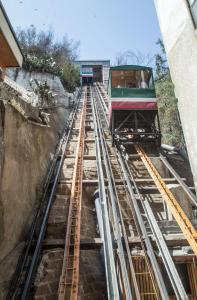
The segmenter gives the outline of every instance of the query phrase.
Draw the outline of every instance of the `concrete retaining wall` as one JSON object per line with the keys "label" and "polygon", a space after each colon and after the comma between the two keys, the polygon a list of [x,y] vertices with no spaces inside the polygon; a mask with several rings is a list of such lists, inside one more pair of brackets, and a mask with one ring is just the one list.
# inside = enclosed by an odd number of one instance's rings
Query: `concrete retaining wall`
{"label": "concrete retaining wall", "polygon": [[197,150],[197,103],[196,99],[197,89],[197,32],[194,27],[189,9],[185,0],[155,0],[155,4],[166,51],[170,69],[172,80],[175,86],[175,93],[178,100],[178,106],[185,139],[194,179],[195,186],[197,189],[197,162],[196,158]]}

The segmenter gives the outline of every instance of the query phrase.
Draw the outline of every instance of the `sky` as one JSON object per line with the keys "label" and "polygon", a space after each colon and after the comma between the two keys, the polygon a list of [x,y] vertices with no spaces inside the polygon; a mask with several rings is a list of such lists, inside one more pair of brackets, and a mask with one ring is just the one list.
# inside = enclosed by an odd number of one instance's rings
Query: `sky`
{"label": "sky", "polygon": [[154,0],[54,0],[1,0],[4,6],[14,28],[26,28],[33,24],[36,28],[44,30],[50,28],[54,30],[57,39],[62,37],[66,34],[69,38],[80,42],[79,51],[79,59],[110,59],[113,64],[117,55],[128,50],[135,52],[140,52],[144,55],[148,54],[152,56],[159,51],[158,46],[155,44],[160,36],[159,26],[154,5]]}

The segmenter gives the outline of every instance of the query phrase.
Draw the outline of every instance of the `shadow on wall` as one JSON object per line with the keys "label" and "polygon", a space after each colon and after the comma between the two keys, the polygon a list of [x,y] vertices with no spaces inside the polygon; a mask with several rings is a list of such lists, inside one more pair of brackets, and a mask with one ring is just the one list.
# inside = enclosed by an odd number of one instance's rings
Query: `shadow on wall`
{"label": "shadow on wall", "polygon": [[[8,102],[9,98],[14,96],[9,89],[0,88],[0,121],[0,184],[1,189],[0,200],[0,281],[0,299],[5,299],[5,294],[8,287],[10,278],[15,270],[17,260],[23,246],[23,242],[30,226],[40,198],[44,179],[56,148],[66,121],[69,115],[68,102],[68,95],[64,90],[58,77],[53,77],[50,75],[42,73],[42,77],[40,74],[35,75],[40,79],[44,80],[48,79],[52,85],[54,91],[57,95],[57,99],[58,103],[65,104],[50,111],[50,126],[41,126],[37,124],[30,123],[12,106]],[[31,75],[22,70],[18,72],[17,82],[24,87],[28,85]],[[32,105],[32,114],[35,109]],[[16,94],[16,102],[17,100],[17,92]]]}

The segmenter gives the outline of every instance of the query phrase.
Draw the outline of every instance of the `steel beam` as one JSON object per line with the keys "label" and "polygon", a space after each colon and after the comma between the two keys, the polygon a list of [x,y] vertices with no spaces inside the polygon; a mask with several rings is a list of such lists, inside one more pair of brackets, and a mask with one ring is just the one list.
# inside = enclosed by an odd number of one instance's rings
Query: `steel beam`
{"label": "steel beam", "polygon": [[174,169],[169,163],[166,159],[161,153],[160,156],[160,157],[165,166],[167,167],[170,172],[176,179],[182,187],[185,192],[186,192],[189,197],[189,198],[194,205],[197,206],[197,197],[191,192],[191,188],[187,186],[183,180]]}
{"label": "steel beam", "polygon": [[181,229],[183,233],[186,237],[195,254],[197,255],[197,232],[190,221],[182,208],[174,196],[168,188],[158,172],[140,145],[135,145],[136,150],[140,156],[149,173],[153,179],[164,200],[165,200],[171,211],[174,217]]}
{"label": "steel beam", "polygon": [[170,299],[163,279],[157,260],[155,255],[154,250],[149,237],[147,233],[141,213],[138,204],[136,197],[134,193],[132,185],[130,179],[131,176],[128,165],[125,159],[123,159],[119,151],[118,153],[119,159],[123,172],[124,176],[131,198],[131,202],[135,212],[138,224],[142,234],[144,242],[146,245],[148,255],[152,264],[152,266],[158,285],[161,296],[163,300],[168,300]]}

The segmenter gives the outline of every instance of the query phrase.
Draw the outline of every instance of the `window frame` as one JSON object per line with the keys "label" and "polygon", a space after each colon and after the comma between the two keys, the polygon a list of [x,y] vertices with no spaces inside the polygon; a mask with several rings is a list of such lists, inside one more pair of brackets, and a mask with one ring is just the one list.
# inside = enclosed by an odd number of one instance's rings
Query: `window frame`
{"label": "window frame", "polygon": [[[145,69],[140,70],[136,69],[136,70],[135,69],[131,70],[112,70],[111,75],[111,89],[119,89],[117,88],[119,87],[113,86],[114,74],[114,72],[120,73],[121,72],[125,73],[128,72],[128,73],[131,72],[139,72],[143,71],[144,72],[148,71],[150,72],[150,76],[148,84],[147,82],[145,82],[149,85],[145,88],[135,86],[137,87],[133,87],[121,86],[119,88],[121,89],[144,89],[142,90],[148,89],[152,90],[155,89],[153,74],[152,70],[143,70]],[[124,79],[124,82],[126,82],[126,76]]]}

